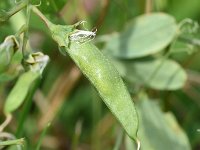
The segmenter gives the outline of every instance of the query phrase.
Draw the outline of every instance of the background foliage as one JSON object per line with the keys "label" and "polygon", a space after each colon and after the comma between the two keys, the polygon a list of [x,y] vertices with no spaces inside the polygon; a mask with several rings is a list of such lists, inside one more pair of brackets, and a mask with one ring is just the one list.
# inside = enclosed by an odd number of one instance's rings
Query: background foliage
{"label": "background foliage", "polygon": [[[184,1],[176,0],[84,0],[43,0],[38,8],[53,22],[60,24],[72,24],[83,19],[87,21],[84,28],[90,29],[97,28],[97,36],[93,41],[107,57],[111,59],[126,83],[136,105],[139,113],[140,125],[138,134],[142,146],[142,150],[188,150],[192,149],[196,150],[200,149],[200,120],[199,116],[200,112],[200,56],[199,54],[200,46],[198,22],[200,21],[200,4],[199,0],[186,0]],[[80,72],[69,57],[60,54],[57,45],[51,38],[47,29],[42,21],[41,21],[33,12],[31,15],[29,29],[29,41],[30,45],[35,52],[41,51],[50,57],[50,61],[44,71],[42,78],[36,91],[28,96],[32,102],[25,102],[19,109],[14,112],[14,118],[7,128],[7,131],[19,138],[24,136],[27,142],[25,148],[29,150],[34,149],[42,132],[47,125],[50,120],[51,124],[42,142],[42,150],[48,150],[52,149],[61,150],[72,149],[89,150],[99,150],[103,149],[108,150],[112,149],[131,150],[135,148],[134,143],[124,134],[123,130],[116,121],[100,98],[95,90],[86,78]],[[7,70],[0,74],[0,121],[3,122],[5,118],[3,113],[5,100],[16,82],[22,71],[16,69],[21,56],[15,54]],[[26,21],[26,11],[22,10],[12,17],[6,22],[0,22],[0,40],[2,44],[6,36],[15,34]],[[0,10],[10,10],[17,4],[12,0],[0,0]],[[32,1],[32,4],[38,4],[40,1]],[[24,120],[23,125],[20,125],[20,120]],[[4,62],[0,60],[0,66]]]}

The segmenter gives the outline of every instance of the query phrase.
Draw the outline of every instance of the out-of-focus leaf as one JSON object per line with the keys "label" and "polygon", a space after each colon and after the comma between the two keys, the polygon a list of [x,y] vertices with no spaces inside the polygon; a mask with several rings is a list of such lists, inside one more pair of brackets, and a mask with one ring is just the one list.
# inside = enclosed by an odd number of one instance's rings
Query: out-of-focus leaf
{"label": "out-of-focus leaf", "polygon": [[91,92],[94,92],[91,86],[81,86],[74,91],[76,92],[72,94],[70,98],[66,101],[62,108],[61,116],[61,120],[65,122],[69,122],[71,123],[64,125],[66,126],[65,130],[67,130],[67,133],[71,136],[74,134],[75,126],[76,123],[80,118],[84,120],[84,122],[87,122],[87,124],[83,123],[83,127],[86,129],[83,131],[82,130],[82,135],[89,134],[87,133],[92,127],[92,105],[93,104],[92,101],[93,97],[92,96],[93,93]]}
{"label": "out-of-focus leaf", "polygon": [[162,50],[172,41],[177,33],[177,26],[174,18],[173,17],[166,14],[160,13],[154,13],[150,15],[143,15],[130,22],[126,28],[122,33],[118,34],[114,34],[112,38],[109,39],[105,47],[105,52],[116,57],[125,59],[136,58],[145,56],[153,54]]}
{"label": "out-of-focus leaf", "polygon": [[60,1],[54,0],[43,0],[40,7],[39,7],[43,13],[58,13],[62,8],[68,1],[69,0],[58,0]]}
{"label": "out-of-focus leaf", "polygon": [[175,90],[180,88],[184,86],[185,82],[186,82],[187,76],[184,70],[181,66],[174,61],[170,60],[165,60],[163,61],[160,59],[156,60],[136,61],[121,61],[115,62],[114,60],[114,63],[116,67],[122,76],[128,81],[132,83],[135,83],[147,86],[154,89],[163,90]]}
{"label": "out-of-focus leaf", "polygon": [[20,76],[17,82],[11,91],[6,100],[5,104],[4,111],[6,114],[10,113],[14,111],[22,104],[28,93],[30,88],[35,80],[40,76],[40,74],[35,72],[29,71],[27,72],[26,72]]}
{"label": "out-of-focus leaf", "polygon": [[200,9],[199,0],[182,1],[181,4],[179,1],[173,0],[168,3],[168,12],[177,18],[177,20],[181,20],[186,18],[190,18],[195,19],[199,18]]}
{"label": "out-of-focus leaf", "polygon": [[140,125],[138,133],[138,136],[141,142],[141,150],[191,150],[191,148],[188,139],[186,135],[180,127],[177,122],[174,116],[170,113],[164,114],[156,103],[146,98],[142,98],[138,106],[138,109],[140,121]]}

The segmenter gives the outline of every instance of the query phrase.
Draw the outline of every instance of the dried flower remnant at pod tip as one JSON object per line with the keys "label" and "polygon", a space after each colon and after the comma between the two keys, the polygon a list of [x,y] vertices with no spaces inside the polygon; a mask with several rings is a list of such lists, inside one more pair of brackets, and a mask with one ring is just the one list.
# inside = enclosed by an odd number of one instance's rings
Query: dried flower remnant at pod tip
{"label": "dried flower remnant at pod tip", "polygon": [[30,54],[26,60],[25,61],[26,64],[28,64],[30,70],[34,72],[39,72],[41,75],[43,71],[47,64],[49,60],[49,56],[47,55],[45,55],[41,52],[37,52],[35,53]]}
{"label": "dried flower remnant at pod tip", "polygon": [[79,44],[82,43],[88,42],[94,39],[96,35],[97,30],[95,27],[95,29],[91,31],[83,30],[75,30],[75,32],[70,35],[69,38],[70,40],[75,42]]}

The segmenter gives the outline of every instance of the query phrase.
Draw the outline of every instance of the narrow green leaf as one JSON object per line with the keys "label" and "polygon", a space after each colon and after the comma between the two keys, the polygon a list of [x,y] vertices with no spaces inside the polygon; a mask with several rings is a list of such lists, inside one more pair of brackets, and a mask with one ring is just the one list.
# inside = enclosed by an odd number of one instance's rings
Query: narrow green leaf
{"label": "narrow green leaf", "polygon": [[5,104],[4,111],[6,114],[15,111],[23,102],[27,95],[29,91],[29,89],[34,81],[40,76],[39,73],[31,72],[33,71],[30,71],[26,72],[20,76],[17,82],[13,88],[8,96],[6,101]]}
{"label": "narrow green leaf", "polygon": [[115,61],[114,59],[114,63],[116,67],[122,76],[128,81],[132,83],[137,84],[144,85],[151,88],[161,90],[175,90],[183,87],[186,81],[187,77],[186,73],[182,67],[174,61],[170,60],[166,60],[162,61],[161,59],[154,59],[156,60],[136,61]]}
{"label": "narrow green leaf", "polygon": [[41,134],[38,142],[36,148],[36,150],[40,150],[41,144],[42,144],[42,140],[43,140],[46,134],[49,127],[50,127],[51,123],[48,123],[47,125],[43,130]]}
{"label": "narrow green leaf", "polygon": [[177,33],[177,26],[174,18],[173,17],[163,13],[153,13],[149,15],[143,15],[138,17],[134,20],[129,23],[124,31],[119,34],[115,34],[112,38],[110,38],[106,44],[105,48],[105,52],[116,57],[125,59],[136,58],[145,56],[153,54],[158,52],[164,49],[174,38]]}

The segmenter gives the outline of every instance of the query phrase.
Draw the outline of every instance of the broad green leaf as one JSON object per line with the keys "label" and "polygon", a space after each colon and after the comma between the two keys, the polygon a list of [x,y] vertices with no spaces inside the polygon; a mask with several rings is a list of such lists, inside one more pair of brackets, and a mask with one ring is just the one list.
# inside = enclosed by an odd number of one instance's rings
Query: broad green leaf
{"label": "broad green leaf", "polygon": [[33,71],[28,71],[21,75],[13,88],[9,94],[7,98],[5,103],[4,112],[7,114],[12,112],[16,110],[23,102],[27,95],[29,91],[29,89],[32,85],[33,83],[40,75],[39,73],[31,72]]}
{"label": "broad green leaf", "polygon": [[138,136],[141,142],[141,150],[191,150],[191,149],[188,138],[184,132],[178,124],[173,114],[169,113],[163,113],[155,102],[152,101],[147,98],[142,98],[138,106],[138,108],[140,123],[138,134]]}
{"label": "broad green leaf", "polygon": [[153,59],[155,60],[137,61],[114,61],[114,63],[116,67],[122,76],[129,82],[136,84],[144,85],[151,88],[161,90],[175,90],[180,88],[183,87],[186,81],[187,77],[186,73],[182,67],[174,61],[173,60],[169,60]]}
{"label": "broad green leaf", "polygon": [[105,52],[113,56],[126,59],[142,57],[144,56],[151,55],[158,52],[162,50],[168,45],[171,43],[177,33],[177,26],[174,18],[173,17],[163,13],[153,13],[149,15],[143,15],[130,22],[127,26],[126,29],[119,34],[114,34],[112,38],[110,38],[106,44],[105,48]]}

